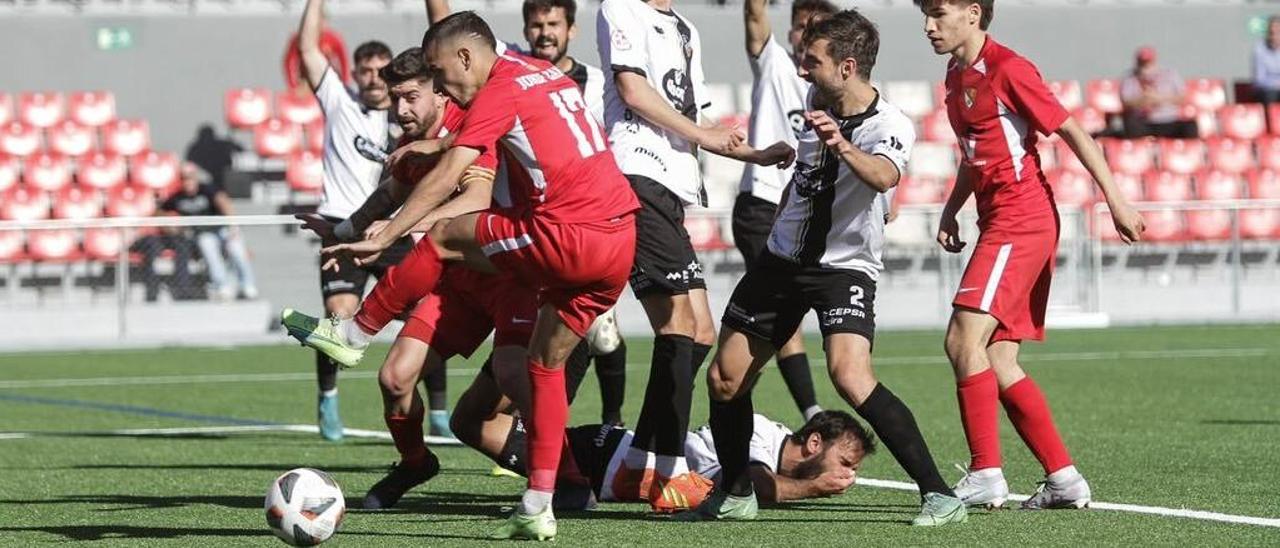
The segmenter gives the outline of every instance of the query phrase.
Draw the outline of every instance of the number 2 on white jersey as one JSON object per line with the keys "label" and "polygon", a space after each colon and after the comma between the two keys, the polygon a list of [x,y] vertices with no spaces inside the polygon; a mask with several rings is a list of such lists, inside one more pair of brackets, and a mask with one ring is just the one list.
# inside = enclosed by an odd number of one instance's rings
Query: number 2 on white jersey
{"label": "number 2 on white jersey", "polygon": [[[585,158],[606,150],[605,143],[600,130],[594,118],[590,113],[580,92],[576,87],[572,87],[549,93],[550,99],[557,109],[560,115],[566,122],[577,143],[579,153]],[[585,123],[579,122],[576,115],[580,113]]]}

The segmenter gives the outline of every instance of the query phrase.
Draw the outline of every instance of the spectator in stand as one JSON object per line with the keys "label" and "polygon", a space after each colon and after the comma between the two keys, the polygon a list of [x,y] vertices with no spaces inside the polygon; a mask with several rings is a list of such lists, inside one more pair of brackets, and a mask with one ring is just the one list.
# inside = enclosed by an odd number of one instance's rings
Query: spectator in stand
{"label": "spectator in stand", "polygon": [[[243,241],[236,227],[220,226],[198,226],[190,228],[189,236],[197,245],[206,264],[213,297],[223,300],[228,300],[238,295],[228,279],[226,256],[236,271],[239,283],[239,297],[243,299],[255,299],[258,295],[253,273]],[[232,214],[230,200],[226,193],[203,181],[205,174],[199,167],[190,162],[184,162],[181,169],[182,187],[161,204],[157,215],[200,216],[227,216]]]}
{"label": "spectator in stand", "polygon": [[[1266,38],[1255,44],[1253,55],[1253,69],[1252,78],[1254,94],[1258,101],[1268,106],[1272,103],[1280,100],[1280,15],[1269,17]],[[1270,125],[1269,116],[1267,120]]]}
{"label": "spectator in stand", "polygon": [[1198,133],[1194,120],[1187,120],[1181,115],[1185,91],[1184,81],[1175,71],[1158,66],[1156,62],[1156,52],[1152,47],[1144,46],[1136,51],[1135,68],[1121,83],[1121,95],[1124,105],[1125,135],[1130,138],[1149,136],[1181,138],[1196,138]]}

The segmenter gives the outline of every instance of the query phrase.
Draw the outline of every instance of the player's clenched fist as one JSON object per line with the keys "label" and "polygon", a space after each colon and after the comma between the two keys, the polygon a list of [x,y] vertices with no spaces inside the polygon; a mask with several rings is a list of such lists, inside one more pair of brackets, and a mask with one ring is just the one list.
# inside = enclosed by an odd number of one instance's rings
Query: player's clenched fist
{"label": "player's clenched fist", "polygon": [[821,474],[813,480],[815,489],[823,496],[832,496],[842,494],[855,483],[856,474],[852,470],[842,467],[834,467]]}
{"label": "player's clenched fist", "polygon": [[1141,240],[1141,235],[1145,230],[1145,222],[1140,213],[1136,211],[1133,207],[1125,203],[1110,207],[1114,225],[1122,241],[1126,243],[1133,243]]}
{"label": "player's clenched fist", "polygon": [[746,134],[737,124],[730,126],[717,125],[710,127],[703,128],[698,144],[702,148],[720,155],[727,155],[743,143],[747,138]]}
{"label": "player's clenched fist", "polygon": [[805,113],[805,117],[817,134],[819,138],[830,150],[838,152],[844,150],[851,145],[841,132],[839,125],[831,116],[824,111],[810,111]]}
{"label": "player's clenched fist", "polygon": [[951,253],[959,253],[965,247],[966,243],[960,239],[958,221],[954,215],[944,215],[941,217],[937,240],[944,250]]}

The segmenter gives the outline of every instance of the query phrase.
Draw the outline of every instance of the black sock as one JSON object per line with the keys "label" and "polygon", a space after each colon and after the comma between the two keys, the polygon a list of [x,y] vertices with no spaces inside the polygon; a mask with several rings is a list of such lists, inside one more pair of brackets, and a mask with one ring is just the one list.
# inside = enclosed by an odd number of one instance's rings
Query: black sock
{"label": "black sock", "polygon": [[425,375],[423,381],[427,391],[428,409],[432,411],[443,410],[448,410],[447,379],[446,363],[442,363],[440,367],[436,368]]}
{"label": "black sock", "polygon": [[706,359],[713,347],[713,346],[694,342],[692,352],[692,361],[691,376],[695,381],[700,370]]}
{"label": "black sock", "polygon": [[568,402],[572,404],[589,368],[591,361],[589,346],[584,339],[576,345],[566,360],[565,369],[566,390]]}
{"label": "black sock", "polygon": [[595,358],[595,373],[600,387],[602,404],[602,423],[607,424],[622,424],[621,409],[624,403],[626,378],[626,361],[627,355],[625,341],[620,341],[618,347],[612,352]]}
{"label": "black sock", "polygon": [[878,384],[862,404],[856,410],[871,426],[900,465],[917,484],[921,494],[933,492],[954,496],[954,492],[942,479],[912,413],[907,406],[882,384]]}
{"label": "black sock", "polygon": [[688,428],[692,391],[692,362],[693,340],[687,336],[677,335],[660,335],[655,338],[649,379],[640,416],[637,422],[633,446],[663,455],[684,456],[684,438]]}
{"label": "black sock", "polygon": [[526,448],[527,436],[524,424],[519,417],[513,417],[513,421],[502,449],[494,462],[499,466],[522,476],[526,476]]}
{"label": "black sock", "polygon": [[722,474],[719,488],[735,496],[749,496],[754,490],[748,473],[750,444],[753,432],[753,404],[750,391],[735,399],[727,402],[710,401],[709,423],[715,447],[721,466]]}
{"label": "black sock", "polygon": [[812,408],[817,405],[815,390],[807,355],[802,352],[784,358],[778,357],[777,363],[785,383],[793,399],[802,415]]}
{"label": "black sock", "polygon": [[318,385],[320,392],[326,392],[336,388],[338,369],[338,365],[329,358],[320,352],[315,352],[316,359],[315,364]]}

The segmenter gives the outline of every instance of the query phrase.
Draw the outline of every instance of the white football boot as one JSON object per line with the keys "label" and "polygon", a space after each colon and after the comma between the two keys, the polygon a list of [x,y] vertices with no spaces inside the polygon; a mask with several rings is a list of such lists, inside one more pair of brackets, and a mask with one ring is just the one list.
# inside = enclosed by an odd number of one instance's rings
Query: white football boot
{"label": "white football boot", "polygon": [[1009,497],[1009,489],[1001,468],[993,468],[971,471],[957,465],[965,474],[953,488],[956,496],[968,506],[984,507],[990,509],[1001,508]]}
{"label": "white football boot", "polygon": [[1021,508],[1030,510],[1047,509],[1084,509],[1091,503],[1091,490],[1087,482],[1074,466],[1069,466],[1048,476],[1045,481],[1041,482],[1035,494],[1021,504]]}

